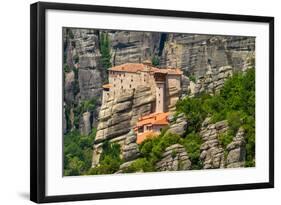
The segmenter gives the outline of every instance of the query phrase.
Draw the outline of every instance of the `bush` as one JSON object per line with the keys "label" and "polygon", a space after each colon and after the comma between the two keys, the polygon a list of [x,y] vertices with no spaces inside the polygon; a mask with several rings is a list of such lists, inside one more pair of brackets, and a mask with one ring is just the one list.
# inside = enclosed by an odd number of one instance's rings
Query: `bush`
{"label": "bush", "polygon": [[144,172],[151,172],[155,171],[153,164],[145,158],[138,158],[138,159],[134,161],[131,165],[124,170],[123,169],[124,173]]}
{"label": "bush", "polygon": [[201,138],[197,133],[194,132],[187,135],[183,142],[183,146],[184,146],[188,154],[189,158],[191,161],[192,165],[191,169],[200,169],[202,168],[202,164],[200,160],[200,147],[202,143],[202,139]]}
{"label": "bush", "polygon": [[158,56],[153,56],[152,59],[152,65],[154,66],[158,66],[160,64],[160,60]]}
{"label": "bush", "polygon": [[195,83],[196,83],[196,77],[194,75],[190,75],[189,78],[189,80]]}
{"label": "bush", "polygon": [[91,175],[100,174],[112,174],[116,172],[119,168],[122,163],[122,161],[120,157],[120,145],[116,143],[111,143],[107,141],[105,141],[103,145],[103,151],[100,157],[100,163],[98,167],[92,168],[89,170],[88,174],[93,174]]}

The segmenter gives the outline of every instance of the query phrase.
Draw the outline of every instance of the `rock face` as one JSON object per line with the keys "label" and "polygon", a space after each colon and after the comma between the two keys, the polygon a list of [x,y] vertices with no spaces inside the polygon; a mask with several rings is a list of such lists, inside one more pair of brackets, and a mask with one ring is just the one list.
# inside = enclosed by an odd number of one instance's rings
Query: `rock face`
{"label": "rock face", "polygon": [[[136,136],[130,132],[132,128],[136,123],[139,117],[146,115],[150,113],[152,109],[152,103],[156,100],[154,95],[149,87],[140,86],[136,89],[122,94],[114,99],[110,97],[102,106],[99,115],[99,121],[95,140],[94,144],[94,150],[97,149],[97,152],[101,153],[101,148],[104,141],[109,140],[112,142],[117,142],[122,145],[121,151],[122,155],[125,160],[130,160],[136,157],[138,151],[138,147],[136,143]],[[96,162],[92,164],[96,165]]]}
{"label": "rock face", "polygon": [[[170,98],[169,109],[172,112],[175,108],[175,104],[178,99],[179,92],[184,95],[188,94],[188,89],[195,90],[194,94],[204,90],[211,90],[215,89],[221,85],[223,80],[217,80],[213,78],[222,66],[223,68],[231,67],[233,71],[246,69],[251,62],[251,57],[254,56],[255,46],[255,38],[251,37],[220,36],[189,34],[173,34],[149,32],[117,31],[90,29],[65,28],[63,33],[64,47],[64,62],[68,69],[64,73],[65,79],[64,100],[67,107],[73,108],[81,102],[95,98],[97,102],[96,109],[100,110],[102,92],[101,85],[107,82],[107,68],[103,67],[100,46],[101,33],[108,33],[109,47],[111,57],[110,61],[113,66],[120,65],[126,63],[141,63],[147,60],[151,60],[155,57],[159,59],[160,67],[178,67],[183,70],[185,75],[194,75],[197,79],[201,76],[205,76],[209,69],[213,72],[211,83],[209,78],[199,80],[196,89],[186,76],[183,76],[182,83],[182,91],[176,90],[172,87],[166,88]],[[98,112],[91,112],[92,127],[96,127]],[[70,109],[65,109],[66,116],[70,115]],[[65,129],[69,132],[74,126]],[[74,123],[65,123],[69,125]]]}
{"label": "rock face", "polygon": [[87,112],[83,113],[82,119],[81,117],[80,119],[79,128],[81,135],[89,135],[91,131],[91,124],[90,120],[91,114],[90,112]]}
{"label": "rock face", "polygon": [[244,129],[242,128],[240,128],[237,133],[233,140],[230,144],[228,144],[226,148],[228,152],[227,161],[227,168],[231,168],[244,167],[245,163],[246,153],[245,144],[246,146],[245,140],[245,136]]}
{"label": "rock face", "polygon": [[206,93],[214,94],[215,92],[219,92],[219,90],[223,87],[225,80],[232,76],[233,72],[232,73],[233,68],[230,66],[223,66],[218,69],[218,71],[213,71],[210,69],[208,70],[204,76],[199,77],[199,78],[196,83],[194,89],[190,88],[190,95],[192,96],[197,95],[203,92],[208,92]]}
{"label": "rock face", "polygon": [[126,63],[141,63],[146,60],[151,60],[154,54],[158,55],[158,51],[160,42],[161,33],[147,32],[140,32],[118,31],[109,31],[109,40],[111,44],[112,61],[112,65],[120,65]]}
{"label": "rock face", "polygon": [[225,164],[224,154],[224,150],[220,145],[218,139],[218,134],[220,134],[224,133],[228,130],[228,126],[227,121],[221,121],[214,124],[210,124],[210,118],[207,118],[202,124],[200,134],[203,140],[203,143],[200,148],[201,152],[200,157],[203,163],[203,168],[205,169],[220,168],[224,168]]}
{"label": "rock face", "polygon": [[254,55],[255,47],[255,37],[223,36],[202,35],[196,34],[167,34],[163,51],[161,57],[161,66],[178,67],[182,68],[183,71],[194,75],[197,77],[204,75],[208,70],[210,66],[212,70],[216,70],[223,66],[232,66],[234,70],[242,70],[245,66],[247,59],[250,55]]}
{"label": "rock face", "polygon": [[172,171],[185,170],[189,170],[191,167],[191,161],[190,161],[186,151],[182,145],[178,144],[174,144],[166,148],[164,153],[162,154],[162,158],[156,165],[156,169],[159,171]]}
{"label": "rock face", "polygon": [[183,137],[184,133],[185,134],[187,126],[187,120],[184,115],[183,113],[182,113],[178,115],[175,121],[174,122],[172,118],[171,121],[172,121],[169,128],[166,132],[165,135],[170,133],[175,134],[176,134]]}

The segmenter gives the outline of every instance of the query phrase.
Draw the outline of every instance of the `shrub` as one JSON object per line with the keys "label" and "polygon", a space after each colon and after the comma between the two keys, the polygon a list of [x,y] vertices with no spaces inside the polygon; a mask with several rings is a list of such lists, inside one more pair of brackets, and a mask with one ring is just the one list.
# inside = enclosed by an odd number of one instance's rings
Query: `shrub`
{"label": "shrub", "polygon": [[160,60],[158,56],[153,56],[152,59],[152,65],[154,66],[158,66],[160,64]]}
{"label": "shrub", "polygon": [[138,158],[138,159],[134,161],[131,165],[124,170],[122,170],[126,173],[143,172],[151,172],[155,171],[153,164],[145,158]]}
{"label": "shrub", "polygon": [[193,132],[193,133],[188,134],[184,140],[183,145],[185,148],[188,154],[189,158],[190,159],[192,164],[192,168],[190,169],[200,169],[202,168],[202,164],[200,160],[200,147],[202,143],[202,139],[201,138],[197,133]]}
{"label": "shrub", "polygon": [[122,163],[122,161],[120,157],[120,145],[116,143],[111,143],[107,141],[105,141],[103,145],[103,151],[100,157],[99,167],[91,168],[88,172],[87,174],[93,174],[91,175],[100,174],[112,174],[116,172],[119,168]]}
{"label": "shrub", "polygon": [[196,83],[196,77],[193,75],[191,75],[187,78],[189,78],[189,80],[195,83]]}

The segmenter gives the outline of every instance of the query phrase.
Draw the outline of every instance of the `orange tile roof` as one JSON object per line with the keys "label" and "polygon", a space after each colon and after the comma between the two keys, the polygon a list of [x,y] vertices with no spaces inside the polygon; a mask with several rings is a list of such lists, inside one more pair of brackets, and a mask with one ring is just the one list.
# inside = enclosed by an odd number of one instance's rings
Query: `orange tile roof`
{"label": "orange tile roof", "polygon": [[146,139],[154,137],[158,135],[157,133],[152,131],[147,131],[149,132],[144,132],[144,133],[137,136],[137,144],[140,144]]}
{"label": "orange tile roof", "polygon": [[138,127],[149,124],[154,125],[168,125],[169,123],[167,119],[167,118],[169,114],[169,112],[165,112],[167,113],[153,113],[146,116],[144,116],[140,118],[139,119],[137,123],[136,127]]}
{"label": "orange tile roof", "polygon": [[112,84],[106,84],[101,87],[105,88],[111,88],[112,86]]}
{"label": "orange tile roof", "polygon": [[130,72],[135,73],[140,71],[157,73],[161,73],[175,75],[181,75],[183,72],[178,68],[170,68],[162,69],[155,67],[139,63],[127,63],[125,64],[124,64],[112,67],[107,70],[112,71]]}

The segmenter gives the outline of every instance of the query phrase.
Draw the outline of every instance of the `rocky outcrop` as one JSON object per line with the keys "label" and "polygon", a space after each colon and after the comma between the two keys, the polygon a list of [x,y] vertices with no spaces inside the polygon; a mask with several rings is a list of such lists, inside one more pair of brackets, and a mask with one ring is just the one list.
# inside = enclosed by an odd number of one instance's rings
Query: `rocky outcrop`
{"label": "rocky outcrop", "polygon": [[232,76],[233,72],[232,73],[233,69],[231,66],[223,66],[218,69],[218,71],[213,71],[210,69],[208,70],[204,76],[199,77],[199,78],[196,82],[194,89],[191,89],[190,87],[190,96],[195,96],[203,92],[214,94],[215,92],[219,92],[219,90],[223,87],[225,80]]}
{"label": "rocky outcrop", "polygon": [[169,128],[168,129],[165,134],[166,135],[170,133],[179,135],[183,137],[184,133],[185,134],[187,127],[187,120],[183,113],[179,114],[176,118],[177,119],[173,119],[172,115],[169,120],[170,122],[171,123]]}
{"label": "rocky outcrop", "polygon": [[90,112],[85,112],[80,119],[79,128],[81,136],[82,135],[89,135],[91,131],[91,124],[90,120],[91,114]]}
{"label": "rocky outcrop", "polygon": [[[100,153],[102,149],[102,145],[104,141],[108,140],[111,142],[117,142],[122,145],[121,152],[122,157],[126,160],[130,160],[135,159],[138,154],[138,147],[136,143],[136,136],[130,132],[132,128],[136,123],[139,117],[146,115],[150,113],[152,109],[152,103],[156,100],[154,95],[149,87],[139,86],[134,90],[126,92],[114,98],[107,99],[106,103],[102,105],[99,115],[99,121],[95,140],[94,144],[94,150],[97,149],[97,152]],[[96,165],[96,162],[92,164]]]}
{"label": "rocky outcrop", "polygon": [[186,73],[192,74],[197,77],[202,76],[208,71],[209,67],[213,70],[216,70],[224,66],[231,66],[235,70],[242,70],[245,66],[248,57],[254,53],[255,49],[255,37],[225,36],[214,36],[210,35],[188,34],[168,34],[165,42],[165,46],[162,53],[160,62],[161,66],[166,67],[180,67]]}
{"label": "rocky outcrop", "polygon": [[111,44],[112,61],[112,65],[120,65],[126,63],[141,63],[147,60],[151,60],[154,55],[158,55],[159,49],[160,39],[161,33],[150,32],[146,32],[114,31],[109,31],[109,40]]}
{"label": "rocky outcrop", "polygon": [[140,155],[137,143],[136,142],[137,137],[136,136],[132,130],[126,135],[126,137],[124,143],[121,149],[122,156],[121,158],[125,161],[131,161],[135,159]]}
{"label": "rocky outcrop", "polygon": [[[191,34],[173,34],[150,32],[116,31],[91,29],[65,28],[63,37],[64,43],[64,62],[68,68],[65,72],[65,81],[64,100],[67,107],[76,106],[83,101],[95,98],[97,102],[96,109],[100,109],[102,91],[101,87],[107,80],[107,70],[102,63],[102,58],[100,48],[101,33],[108,33],[109,47],[111,55],[111,63],[113,66],[131,62],[132,63],[141,63],[147,60],[151,60],[155,57],[161,60],[159,67],[168,67],[172,68],[177,67],[181,68],[187,76],[192,75],[200,79],[196,88],[194,88],[193,83],[185,76],[183,76],[182,83],[182,92],[170,86],[167,91],[169,94],[169,111],[174,111],[176,102],[181,94],[186,96],[189,90],[195,90],[194,94],[201,92],[199,91],[218,89],[224,81],[217,79],[213,79],[222,67],[224,68],[231,67],[232,70],[242,70],[247,68],[254,63],[252,60],[254,56],[255,46],[255,38],[251,37],[219,36]],[[91,112],[92,126],[96,128],[98,112]],[[211,83],[208,74],[205,79],[199,77],[205,75],[210,69],[213,73]],[[144,107],[141,108],[147,110],[150,106]],[[69,112],[70,108],[64,111]],[[65,114],[69,116],[70,112]],[[66,129],[70,130],[74,127]]]}
{"label": "rocky outcrop", "polygon": [[245,144],[246,146],[244,129],[242,128],[240,128],[237,133],[233,140],[230,144],[227,145],[226,149],[228,152],[226,163],[227,163],[227,168],[231,168],[244,167],[245,165],[246,151]]}
{"label": "rocky outcrop", "polygon": [[73,102],[74,102],[75,99],[74,92],[75,75],[73,71],[69,71],[71,72],[67,72],[65,73],[64,86],[64,97],[65,103],[69,104]]}
{"label": "rocky outcrop", "polygon": [[201,153],[200,155],[200,159],[203,163],[203,168],[205,169],[220,168],[224,168],[225,164],[224,154],[224,150],[219,143],[218,139],[218,135],[224,133],[228,130],[228,125],[227,121],[221,121],[214,124],[210,124],[210,118],[206,118],[206,119],[202,124],[200,135],[202,137],[203,143],[200,148]]}
{"label": "rocky outcrop", "polygon": [[182,145],[178,144],[174,144],[166,148],[164,153],[162,155],[162,159],[158,162],[156,164],[156,169],[159,171],[172,171],[185,170],[189,170],[191,167],[191,162],[185,149]]}

